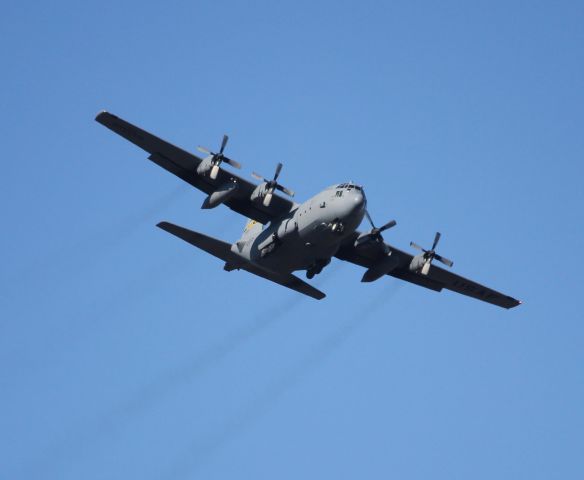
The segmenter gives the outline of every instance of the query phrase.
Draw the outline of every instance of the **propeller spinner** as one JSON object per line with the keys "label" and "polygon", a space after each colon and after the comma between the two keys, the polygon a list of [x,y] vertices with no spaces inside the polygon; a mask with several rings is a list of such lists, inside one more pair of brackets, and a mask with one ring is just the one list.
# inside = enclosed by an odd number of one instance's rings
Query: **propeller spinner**
{"label": "propeller spinner", "polygon": [[265,193],[263,201],[263,204],[266,208],[270,205],[274,191],[276,189],[292,197],[294,196],[294,191],[287,188],[278,183],[277,180],[283,167],[282,163],[278,163],[274,176],[272,180],[267,179],[255,172],[252,173],[252,176],[257,179],[265,182]]}
{"label": "propeller spinner", "polygon": [[241,164],[227,157],[223,153],[229,138],[227,135],[224,135],[222,141],[219,152],[215,153],[204,147],[198,145],[197,149],[202,152],[212,156],[211,162],[212,166],[210,174],[211,179],[215,180],[218,174],[219,170],[219,165],[223,162],[227,163],[235,168],[241,169]]}
{"label": "propeller spinner", "polygon": [[432,260],[435,259],[448,266],[449,267],[453,267],[453,262],[450,260],[436,253],[435,249],[440,239],[441,235],[438,231],[435,236],[434,241],[430,250],[426,250],[414,242],[410,242],[410,245],[414,248],[419,250],[423,252],[424,263],[421,270],[421,275],[427,275],[429,271]]}

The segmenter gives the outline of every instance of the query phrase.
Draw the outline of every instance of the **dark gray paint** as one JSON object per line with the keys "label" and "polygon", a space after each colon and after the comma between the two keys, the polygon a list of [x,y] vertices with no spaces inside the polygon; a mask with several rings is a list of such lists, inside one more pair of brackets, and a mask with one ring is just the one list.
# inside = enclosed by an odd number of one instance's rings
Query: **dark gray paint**
{"label": "dark gray paint", "polygon": [[371,282],[387,274],[438,292],[445,288],[505,308],[511,308],[520,304],[518,300],[443,269],[432,264],[427,275],[419,273],[420,259],[384,242],[376,235],[366,235],[356,230],[366,213],[366,199],[362,188],[350,182],[329,187],[303,203],[299,204],[275,194],[267,208],[263,202],[266,191],[266,183],[255,184],[239,176],[220,168],[216,179],[210,178],[209,158],[204,160],[173,145],[107,112],[102,112],[95,118],[98,122],[150,153],[149,159],[207,194],[203,208],[211,208],[223,203],[231,209],[267,226],[263,228],[257,225],[245,231],[241,239],[231,244],[164,222],[158,226],[225,261],[225,270],[243,269],[315,298],[323,298],[324,294],[291,274],[298,270],[306,270],[309,278],[320,272],[334,257],[360,265],[367,269],[361,281]]}

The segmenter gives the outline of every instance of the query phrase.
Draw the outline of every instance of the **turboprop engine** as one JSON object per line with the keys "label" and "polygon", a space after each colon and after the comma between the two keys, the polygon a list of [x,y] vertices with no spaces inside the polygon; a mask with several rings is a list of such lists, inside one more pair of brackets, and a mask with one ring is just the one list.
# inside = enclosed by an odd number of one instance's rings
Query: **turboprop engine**
{"label": "turboprop engine", "polygon": [[427,275],[430,269],[431,264],[434,259],[452,268],[453,263],[452,261],[436,253],[435,249],[440,239],[441,235],[438,231],[436,233],[431,250],[426,250],[414,242],[410,242],[410,245],[414,248],[423,252],[412,259],[409,269],[414,272],[419,273],[423,275]]}
{"label": "turboprop engine", "polygon": [[397,267],[399,260],[398,256],[392,252],[388,245],[384,243],[382,232],[396,226],[396,221],[392,220],[381,227],[376,227],[369,213],[365,210],[366,216],[372,228],[369,232],[361,233],[354,243],[355,248],[379,249],[383,255],[364,274],[361,280],[363,282],[371,282],[376,280],[387,274]]}
{"label": "turboprop engine", "polygon": [[278,190],[292,197],[294,196],[294,192],[278,183],[277,180],[283,167],[282,163],[278,163],[276,169],[274,176],[272,180],[265,178],[256,172],[252,172],[252,176],[257,179],[264,181],[254,189],[251,198],[252,201],[257,201],[262,200],[262,204],[266,207],[269,207],[275,190]]}
{"label": "turboprop engine", "polygon": [[206,198],[203,203],[201,207],[203,209],[208,209],[213,208],[223,203],[233,196],[236,192],[239,186],[236,181],[229,181],[222,185],[216,190],[210,194]]}
{"label": "turboprop engine", "polygon": [[224,134],[219,152],[215,153],[206,148],[201,146],[197,147],[198,150],[208,155],[199,165],[196,172],[200,175],[208,175],[212,180],[216,179],[219,172],[221,163],[224,162],[236,168],[241,169],[241,164],[231,159],[224,155],[224,150],[228,141],[228,136]]}

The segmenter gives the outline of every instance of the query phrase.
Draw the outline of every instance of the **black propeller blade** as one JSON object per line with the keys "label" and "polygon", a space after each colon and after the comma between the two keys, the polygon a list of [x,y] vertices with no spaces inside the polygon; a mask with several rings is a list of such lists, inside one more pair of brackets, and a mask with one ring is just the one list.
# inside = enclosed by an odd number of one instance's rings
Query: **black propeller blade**
{"label": "black propeller blade", "polygon": [[441,233],[437,232],[436,233],[431,249],[427,250],[423,248],[414,242],[410,242],[410,245],[414,248],[423,252],[423,257],[425,261],[422,267],[421,272],[423,275],[427,275],[431,263],[434,258],[447,266],[452,267],[454,263],[450,260],[436,253],[435,249],[441,237]]}
{"label": "black propeller blade", "polygon": [[357,238],[355,242],[355,246],[358,247],[366,243],[371,241],[375,241],[383,243],[383,238],[381,234],[384,231],[395,226],[398,223],[394,220],[390,221],[381,227],[376,227],[369,213],[366,208],[365,213],[368,220],[372,227],[370,232],[363,234]]}
{"label": "black propeller blade", "polygon": [[292,197],[295,195],[294,191],[287,188],[278,183],[277,180],[283,167],[283,163],[278,163],[276,169],[273,179],[269,180],[259,174],[255,172],[251,173],[253,177],[264,182],[265,182],[265,194],[263,202],[264,206],[268,207],[270,205],[274,190],[276,189]]}
{"label": "black propeller blade", "polygon": [[223,162],[227,163],[235,168],[241,169],[241,164],[238,162],[227,157],[223,153],[227,144],[229,137],[224,134],[221,144],[219,152],[215,153],[204,147],[198,145],[197,149],[202,152],[212,156],[212,164],[213,166],[211,170],[210,177],[212,180],[216,179],[219,169],[219,165]]}

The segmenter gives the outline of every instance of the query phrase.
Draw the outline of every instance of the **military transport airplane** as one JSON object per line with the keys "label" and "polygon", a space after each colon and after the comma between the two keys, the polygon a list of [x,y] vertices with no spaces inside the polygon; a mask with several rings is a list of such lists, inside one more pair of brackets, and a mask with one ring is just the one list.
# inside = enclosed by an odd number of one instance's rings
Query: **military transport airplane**
{"label": "military transport airplane", "polygon": [[[414,256],[384,242],[382,233],[397,224],[393,220],[380,227],[376,227],[366,209],[367,202],[363,188],[351,182],[332,185],[301,204],[274,193],[279,190],[291,198],[295,193],[281,185],[278,180],[283,164],[278,164],[273,178],[269,179],[253,173],[261,182],[257,185],[223,168],[224,163],[240,169],[239,163],[223,154],[229,137],[224,136],[218,153],[199,146],[205,157],[201,158],[155,136],[106,111],[97,114],[96,121],[148,152],[150,160],[207,194],[201,208],[206,209],[214,208],[222,204],[250,219],[240,239],[231,244],[167,222],[161,222],[157,226],[170,233],[224,261],[224,270],[229,271],[242,269],[316,299],[324,298],[325,294],[294,275],[294,271],[305,270],[308,280],[320,273],[333,257],[360,265],[366,269],[361,281],[370,282],[387,275],[439,292],[444,288],[505,308],[513,308],[522,302],[432,264],[434,259],[450,267],[454,263],[435,252],[441,233],[436,233],[431,249],[425,249],[412,242],[410,246],[422,252]],[[365,216],[372,228],[364,233],[357,230]]]}

